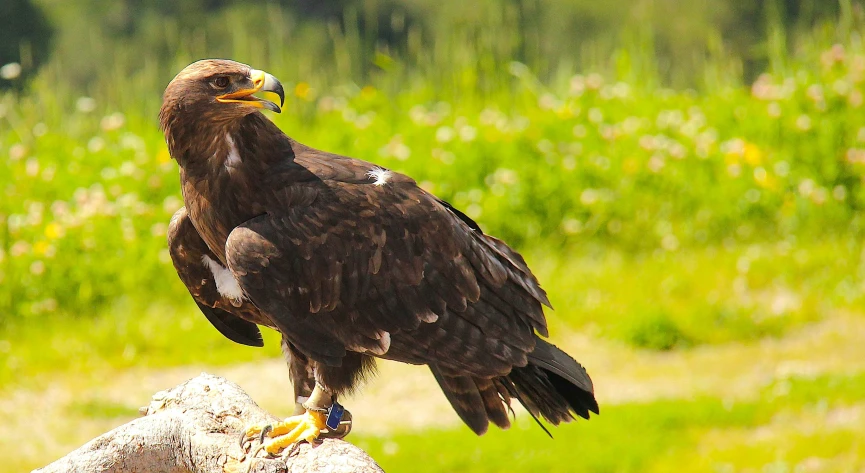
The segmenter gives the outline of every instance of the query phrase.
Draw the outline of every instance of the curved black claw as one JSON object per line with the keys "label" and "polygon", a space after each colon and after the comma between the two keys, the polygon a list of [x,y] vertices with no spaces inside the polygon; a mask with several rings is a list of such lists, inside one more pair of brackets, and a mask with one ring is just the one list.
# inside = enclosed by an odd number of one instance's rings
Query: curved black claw
{"label": "curved black claw", "polygon": [[282,458],[287,459],[293,456],[293,454],[299,450],[301,443],[297,442],[285,450],[281,455]]}
{"label": "curved black claw", "polygon": [[263,444],[266,437],[268,433],[272,431],[273,427],[272,424],[267,424],[262,430],[259,436],[259,444]]}
{"label": "curved black claw", "polygon": [[[239,440],[239,445],[241,450],[248,453],[250,447],[256,438],[255,434],[251,435],[250,436],[249,429],[242,431]],[[273,428],[271,424],[267,424],[262,428],[260,433],[257,438],[260,445],[264,443],[266,436]]]}

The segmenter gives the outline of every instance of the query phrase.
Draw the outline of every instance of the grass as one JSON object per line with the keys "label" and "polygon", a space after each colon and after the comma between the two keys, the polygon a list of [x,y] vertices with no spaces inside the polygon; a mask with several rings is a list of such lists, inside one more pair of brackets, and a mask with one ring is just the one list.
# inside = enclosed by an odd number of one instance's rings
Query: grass
{"label": "grass", "polygon": [[100,315],[72,319],[65,317],[45,317],[40,324],[26,323],[7,329],[0,346],[5,355],[0,368],[0,392],[24,388],[44,388],[53,376],[63,373],[69,375],[79,374],[110,373],[133,367],[149,367],[158,368],[191,364],[226,365],[280,356],[278,333],[268,330],[262,331],[267,345],[262,349],[245,348],[229,342],[211,326],[191,302],[186,306],[153,305],[146,309],[117,305]]}
{"label": "grass", "polygon": [[669,449],[686,449],[688,443],[693,442],[691,432],[705,425],[744,426],[754,422],[755,406],[743,405],[726,410],[718,400],[701,400],[689,402],[658,401],[653,403],[617,406],[605,410],[601,416],[577,427],[553,429],[554,439],[550,439],[529,419],[522,419],[509,431],[492,431],[478,440],[470,431],[461,427],[450,430],[418,433],[402,433],[383,439],[366,439],[355,442],[380,461],[385,471],[405,471],[413,464],[413,471],[472,471],[483,472],[527,470],[561,472],[578,470],[598,472],[645,472],[659,456],[670,455]]}
{"label": "grass", "polygon": [[861,308],[863,303],[861,287],[861,243],[854,239],[830,238],[824,241],[791,243],[787,241],[750,244],[746,246],[714,247],[634,255],[612,249],[588,253],[572,253],[557,257],[537,258],[541,280],[551,294],[554,306],[558,309],[552,316],[573,326],[595,328],[605,335],[647,348],[666,349],[783,335],[786,330],[821,318],[822,314],[833,310]]}
{"label": "grass", "polygon": [[[671,353],[619,353],[620,349],[593,342],[579,349],[586,355],[600,350],[589,363],[602,403],[602,414],[588,421],[553,429],[554,439],[550,439],[529,419],[521,415],[509,431],[492,430],[480,439],[463,426],[408,431],[400,427],[399,411],[365,412],[351,440],[368,451],[389,471],[415,470],[424,471],[514,471],[521,468],[572,472],[576,465],[588,472],[669,471],[680,467],[689,471],[795,471],[858,471],[865,463],[862,441],[865,410],[860,394],[865,386],[865,373],[862,369],[861,320],[849,331],[847,323],[830,322],[837,314],[825,321],[801,329],[768,345],[765,340],[703,347],[695,358],[682,349]],[[165,388],[176,382],[177,373],[166,378],[158,369],[136,369],[130,374],[124,369],[59,374],[47,380],[46,390],[7,392],[0,399],[0,452],[10,458],[12,472],[46,463],[45,458],[59,455],[98,433],[136,417],[136,407],[145,404],[152,388],[124,390],[123,386],[136,380]],[[396,388],[411,399],[403,408],[439,410],[433,401],[440,393]],[[276,392],[263,399],[275,413],[290,407],[290,401]],[[235,369],[252,374],[249,383],[269,372],[253,363],[237,365]],[[388,434],[368,435],[370,421],[386,421],[392,430]],[[755,356],[774,360],[774,368],[750,371]],[[619,363],[635,356],[646,366],[635,371]],[[24,434],[34,440],[15,452],[7,449]],[[44,414],[20,409],[29,399],[43,406]],[[708,389],[700,385],[717,365],[723,365]],[[401,382],[397,378],[376,379],[383,389]],[[657,385],[659,377],[682,388],[670,390]],[[348,408],[381,404],[349,400]],[[613,390],[635,391],[629,399]],[[453,422],[458,422],[454,413],[443,411]],[[605,356],[617,363],[604,365]],[[820,352],[811,353],[812,347],[823,347]]]}
{"label": "grass", "polygon": [[[363,438],[355,442],[378,459],[386,471],[465,471],[482,472],[531,470],[556,472],[587,471],[596,472],[711,471],[757,471],[765,465],[784,465],[790,472],[799,464],[810,459],[841,460],[838,471],[851,471],[863,461],[844,457],[863,458],[865,447],[859,436],[863,433],[861,425],[828,432],[795,424],[802,417],[810,417],[815,405],[820,404],[823,413],[862,400],[853,394],[865,387],[865,375],[833,376],[810,379],[795,378],[776,382],[765,389],[757,400],[745,402],[726,402],[720,399],[706,398],[619,405],[605,408],[600,416],[586,423],[553,430],[554,439],[549,439],[529,418],[521,418],[510,432],[492,431],[479,440],[466,428],[417,433],[404,432],[383,438]],[[786,416],[791,420],[778,435],[783,441],[748,441],[750,434],[778,422],[777,418]],[[783,383],[783,394],[779,394],[778,383]]]}

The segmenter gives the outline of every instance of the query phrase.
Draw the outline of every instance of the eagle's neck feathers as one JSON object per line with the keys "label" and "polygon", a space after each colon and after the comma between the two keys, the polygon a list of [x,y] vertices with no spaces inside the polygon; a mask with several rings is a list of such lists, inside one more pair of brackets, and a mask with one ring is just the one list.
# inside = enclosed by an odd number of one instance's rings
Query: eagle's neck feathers
{"label": "eagle's neck feathers", "polygon": [[[242,223],[264,212],[266,202],[258,202],[255,197],[261,194],[256,191],[279,164],[293,159],[292,142],[284,133],[262,115],[257,113],[229,123],[209,122],[202,118],[184,127],[168,127],[166,134],[172,156],[177,160],[180,167],[181,185],[184,201],[193,224],[214,253],[222,258],[225,242],[231,230]],[[183,143],[184,147],[177,147],[177,143]],[[186,138],[195,135],[194,139]]]}
{"label": "eagle's neck feathers", "polygon": [[241,165],[242,161],[240,154],[233,138],[230,133],[226,133],[224,138],[228,148],[227,155],[224,160],[224,167],[230,172]]}

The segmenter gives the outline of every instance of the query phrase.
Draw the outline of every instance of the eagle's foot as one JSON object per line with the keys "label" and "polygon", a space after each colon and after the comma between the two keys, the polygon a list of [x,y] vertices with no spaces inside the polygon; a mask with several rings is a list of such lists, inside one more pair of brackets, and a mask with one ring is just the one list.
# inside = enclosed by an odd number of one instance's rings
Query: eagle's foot
{"label": "eagle's foot", "polygon": [[251,471],[258,453],[264,450],[269,458],[277,457],[287,447],[292,447],[284,452],[284,457],[290,456],[302,440],[312,444],[326,427],[327,413],[306,410],[304,414],[290,417],[281,422],[269,424],[255,424],[247,428],[240,441],[242,450],[247,451],[247,445],[259,439],[259,445],[250,452],[247,473]]}
{"label": "eagle's foot", "polygon": [[244,452],[248,452],[252,444],[255,440],[259,440],[259,443],[263,443],[264,435],[271,429],[271,424],[267,423],[258,423],[250,426],[245,429],[240,436],[239,445]]}
{"label": "eagle's foot", "polygon": [[277,455],[285,448],[302,441],[313,443],[326,428],[326,413],[311,411],[306,411],[304,414],[290,417],[281,422],[265,425],[255,425],[247,429],[244,439],[247,441],[259,437],[263,449],[270,455]]}

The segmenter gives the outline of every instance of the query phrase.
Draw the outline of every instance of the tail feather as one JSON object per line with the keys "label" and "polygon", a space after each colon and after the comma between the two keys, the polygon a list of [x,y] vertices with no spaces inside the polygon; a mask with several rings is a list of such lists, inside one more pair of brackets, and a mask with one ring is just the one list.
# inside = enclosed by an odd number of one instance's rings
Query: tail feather
{"label": "tail feather", "polygon": [[485,403],[473,379],[468,376],[445,376],[437,366],[430,365],[431,370],[450,404],[465,424],[469,426],[476,434],[481,435],[487,431],[488,425],[488,416],[484,407]]}
{"label": "tail feather", "polygon": [[484,407],[487,416],[490,421],[501,429],[508,429],[510,426],[510,421],[506,407],[509,407],[509,403],[502,398],[496,385],[492,379],[475,378],[474,381],[480,394],[483,399]]}
{"label": "tail feather", "polygon": [[536,344],[534,350],[527,355],[530,365],[535,365],[555,374],[579,388],[583,391],[589,393],[593,393],[593,384],[586,370],[575,360],[569,355],[557,347],[536,336]]}
{"label": "tail feather", "polygon": [[[585,419],[589,419],[589,411],[599,415],[599,407],[595,398],[591,379],[585,369],[569,355],[555,346],[537,337],[535,349],[528,356],[528,366],[520,368],[515,368],[509,376],[518,391],[535,392],[532,403],[537,407],[540,414],[553,424],[573,419],[570,410]],[[523,400],[524,396],[516,396],[532,412]]]}
{"label": "tail feather", "polygon": [[[432,364],[430,368],[448,400],[461,419],[478,435],[485,433],[490,421],[504,430],[510,426],[510,400],[515,397],[536,420],[540,417],[555,425],[573,420],[577,416],[588,419],[591,413],[599,414],[599,408],[594,396],[592,382],[584,368],[563,351],[537,337],[535,350],[528,354],[528,364],[523,367],[514,367],[508,376],[488,379],[445,373]],[[539,426],[549,433],[546,428],[538,421]]]}

